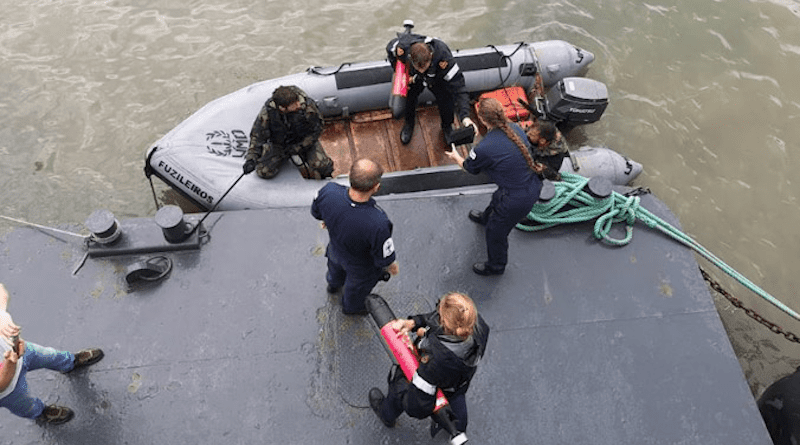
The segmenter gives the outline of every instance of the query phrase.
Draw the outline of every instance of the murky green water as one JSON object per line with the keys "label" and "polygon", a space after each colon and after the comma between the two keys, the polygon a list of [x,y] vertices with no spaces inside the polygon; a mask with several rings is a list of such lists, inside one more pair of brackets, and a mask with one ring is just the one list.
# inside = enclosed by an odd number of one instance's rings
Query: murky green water
{"label": "murky green water", "polygon": [[[563,39],[594,52],[597,58],[588,76],[607,84],[611,102],[601,121],[579,131],[590,145],[606,145],[646,165],[637,184],[651,189],[677,213],[685,231],[748,278],[800,312],[800,277],[795,270],[800,245],[797,170],[800,166],[800,82],[796,81],[800,58],[800,3],[794,0],[632,2],[628,1],[542,2],[482,0],[430,1],[310,1],[304,10],[290,2],[140,0],[136,2],[76,0],[2,2],[0,37],[0,214],[46,225],[83,222],[94,209],[108,208],[119,218],[154,215],[156,207],[143,172],[145,149],[154,141],[208,101],[262,79],[284,75],[311,67],[384,58],[384,46],[406,17],[415,20],[418,32],[441,37],[455,49],[528,40]],[[800,347],[766,331],[721,300],[719,307],[754,391],[800,364]],[[747,304],[790,331],[800,332],[800,325],[728,279],[722,282]],[[0,220],[0,230],[6,231],[14,225]],[[156,183],[159,197],[167,187]]]}

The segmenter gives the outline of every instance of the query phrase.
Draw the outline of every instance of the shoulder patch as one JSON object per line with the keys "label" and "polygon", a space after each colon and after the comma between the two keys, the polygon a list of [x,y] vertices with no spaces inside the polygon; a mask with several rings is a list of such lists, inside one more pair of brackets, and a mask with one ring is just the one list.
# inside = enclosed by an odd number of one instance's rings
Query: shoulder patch
{"label": "shoulder patch", "polygon": [[440,69],[445,70],[446,68],[447,70],[448,64],[447,60],[441,60],[438,65]]}
{"label": "shoulder patch", "polygon": [[390,237],[384,242],[383,247],[383,257],[386,258],[393,254],[394,252],[394,248],[393,241],[391,237]]}

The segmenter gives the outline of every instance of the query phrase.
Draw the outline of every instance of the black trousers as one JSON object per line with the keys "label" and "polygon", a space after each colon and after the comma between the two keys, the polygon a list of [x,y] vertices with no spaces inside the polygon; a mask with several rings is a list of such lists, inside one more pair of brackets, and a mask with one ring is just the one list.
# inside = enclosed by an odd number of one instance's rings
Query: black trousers
{"label": "black trousers", "polygon": [[[449,130],[454,122],[455,104],[455,98],[450,92],[444,82],[438,82],[428,86],[435,97],[441,122],[441,127]],[[418,81],[410,85],[406,99],[405,118],[406,122],[413,123],[415,118],[417,103],[419,95],[424,91],[425,85],[422,81]]]}
{"label": "black trousers", "polygon": [[486,266],[493,270],[504,270],[508,260],[508,236],[517,223],[528,214],[537,200],[537,196],[518,190],[508,190],[500,188],[495,191],[489,204],[483,212],[483,222],[485,226],[485,238],[488,257]]}
{"label": "black trousers", "polygon": [[[384,399],[381,409],[381,417],[389,422],[393,422],[404,412],[403,401],[404,397],[413,397],[413,392],[408,391],[410,384],[405,378],[396,379],[389,384],[388,394]],[[446,395],[450,406],[456,419],[455,422],[456,429],[461,432],[465,432],[468,424],[468,416],[465,393]]]}

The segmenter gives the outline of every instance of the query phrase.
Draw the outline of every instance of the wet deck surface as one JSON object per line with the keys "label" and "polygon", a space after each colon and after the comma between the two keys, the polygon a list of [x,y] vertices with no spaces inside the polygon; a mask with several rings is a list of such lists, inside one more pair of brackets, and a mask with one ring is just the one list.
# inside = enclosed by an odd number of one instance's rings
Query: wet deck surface
{"label": "wet deck surface", "polygon": [[[323,250],[328,238],[306,208],[229,212],[206,219],[209,236],[199,250],[167,253],[175,267],[165,280],[128,293],[123,278],[128,267],[144,257],[91,258],[74,274],[83,254],[82,245],[66,235],[52,236],[30,228],[16,229],[0,240],[0,278],[12,295],[9,309],[29,341],[70,350],[88,346],[101,346],[108,355],[98,365],[68,377],[44,370],[29,373],[30,390],[46,401],[74,407],[77,417],[65,426],[42,427],[0,409],[1,444],[174,444],[181,443],[370,444],[447,443],[443,434],[431,441],[426,422],[402,416],[395,429],[386,429],[369,409],[352,406],[337,357],[380,371],[381,377],[362,385],[384,388],[389,357],[354,348],[341,339],[373,336],[359,320],[339,316],[340,306],[325,293]],[[466,219],[469,208],[481,208],[490,200],[487,193],[468,196],[381,200],[381,204],[393,220],[401,275],[375,289],[393,305],[411,302],[433,303],[444,292],[461,289],[472,296],[492,329],[487,352],[468,395],[470,444],[544,443],[643,444],[767,444],[771,443],[691,252],[641,225],[635,229],[633,243],[623,248],[607,247],[592,239],[590,224],[559,227],[535,234],[514,231],[511,236],[510,263],[505,276],[488,278],[473,275],[470,264],[485,258],[483,229]],[[675,220],[658,200],[645,196],[644,207],[671,222]],[[151,219],[123,221],[125,231],[151,227]]]}

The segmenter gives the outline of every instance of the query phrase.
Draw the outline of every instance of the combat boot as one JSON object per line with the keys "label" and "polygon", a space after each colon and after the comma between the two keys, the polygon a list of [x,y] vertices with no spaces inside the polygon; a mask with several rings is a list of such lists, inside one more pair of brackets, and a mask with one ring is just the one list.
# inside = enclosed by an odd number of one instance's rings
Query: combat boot
{"label": "combat boot", "polygon": [[414,118],[410,119],[406,119],[405,123],[400,133],[400,140],[403,145],[407,145],[411,140],[413,135],[415,122]]}
{"label": "combat boot", "polygon": [[380,389],[374,387],[369,390],[368,396],[371,409],[372,409],[384,425],[389,428],[393,428],[396,424],[394,422],[390,422],[384,419],[381,414],[381,408],[384,398],[384,396]]}

